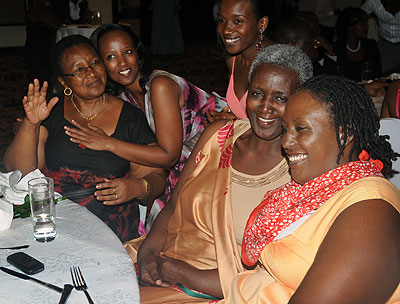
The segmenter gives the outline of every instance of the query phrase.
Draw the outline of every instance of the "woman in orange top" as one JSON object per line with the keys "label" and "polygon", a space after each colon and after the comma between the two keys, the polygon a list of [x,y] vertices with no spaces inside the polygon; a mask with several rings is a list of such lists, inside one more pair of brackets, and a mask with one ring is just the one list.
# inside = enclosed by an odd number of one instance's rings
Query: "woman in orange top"
{"label": "woman in orange top", "polygon": [[242,274],[234,279],[227,303],[398,303],[400,299],[400,238],[400,191],[380,173],[391,172],[392,161],[396,156],[385,136],[379,136],[379,119],[375,113],[373,103],[365,91],[355,82],[334,76],[322,75],[308,81],[289,99],[284,116],[282,146],[286,153],[293,181],[266,194],[263,201],[251,214],[245,230],[242,246],[242,260],[249,266],[259,261],[264,267],[259,270]]}

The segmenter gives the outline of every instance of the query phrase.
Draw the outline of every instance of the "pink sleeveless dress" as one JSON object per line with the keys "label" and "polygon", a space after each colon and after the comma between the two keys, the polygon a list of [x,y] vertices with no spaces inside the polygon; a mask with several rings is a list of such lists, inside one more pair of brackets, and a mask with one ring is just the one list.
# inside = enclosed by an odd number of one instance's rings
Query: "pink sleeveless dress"
{"label": "pink sleeveless dress", "polygon": [[230,109],[232,112],[238,119],[247,118],[246,105],[246,101],[248,93],[248,91],[244,94],[240,100],[238,98],[236,95],[234,88],[234,69],[236,57],[234,57],[232,67],[232,72],[231,74],[229,83],[226,94],[226,100]]}

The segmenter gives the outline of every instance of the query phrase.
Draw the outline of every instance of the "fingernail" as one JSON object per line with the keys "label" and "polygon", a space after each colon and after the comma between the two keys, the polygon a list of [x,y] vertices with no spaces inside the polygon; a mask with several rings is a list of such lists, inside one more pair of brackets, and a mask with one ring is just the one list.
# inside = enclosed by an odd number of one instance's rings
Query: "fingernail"
{"label": "fingernail", "polygon": [[78,147],[82,149],[86,149],[86,146],[82,144],[79,144]]}

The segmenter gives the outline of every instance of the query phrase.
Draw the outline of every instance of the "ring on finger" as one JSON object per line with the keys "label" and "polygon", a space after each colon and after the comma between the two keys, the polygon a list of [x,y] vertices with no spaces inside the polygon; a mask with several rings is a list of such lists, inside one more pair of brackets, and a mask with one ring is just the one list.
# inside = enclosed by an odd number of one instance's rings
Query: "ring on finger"
{"label": "ring on finger", "polygon": [[115,200],[119,199],[118,198],[118,195],[116,193],[115,195]]}
{"label": "ring on finger", "polygon": [[115,195],[116,191],[116,188],[114,186],[113,188],[113,192]]}

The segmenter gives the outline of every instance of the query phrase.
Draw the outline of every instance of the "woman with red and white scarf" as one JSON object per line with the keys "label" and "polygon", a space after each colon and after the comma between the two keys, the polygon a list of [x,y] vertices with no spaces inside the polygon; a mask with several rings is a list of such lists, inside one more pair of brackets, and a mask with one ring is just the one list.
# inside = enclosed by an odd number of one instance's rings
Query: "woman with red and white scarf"
{"label": "woman with red and white scarf", "polygon": [[286,153],[293,180],[277,189],[267,192],[262,203],[252,212],[246,226],[242,246],[242,261],[249,266],[259,262],[263,268],[238,275],[234,280],[226,303],[399,303],[400,299],[400,191],[385,178],[383,174],[390,174],[392,161],[398,156],[391,148],[387,138],[379,135],[379,118],[367,93],[354,82],[335,76],[317,76],[303,84],[289,100],[284,114],[282,146]]}

